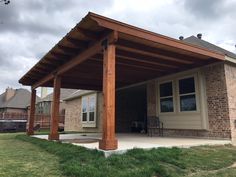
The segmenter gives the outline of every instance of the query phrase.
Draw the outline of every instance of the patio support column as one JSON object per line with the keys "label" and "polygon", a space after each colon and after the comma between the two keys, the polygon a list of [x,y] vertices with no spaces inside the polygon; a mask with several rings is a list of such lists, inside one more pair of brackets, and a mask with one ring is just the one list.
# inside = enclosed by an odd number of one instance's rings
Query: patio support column
{"label": "patio support column", "polygon": [[52,107],[51,116],[50,129],[50,133],[48,139],[51,140],[59,140],[59,135],[58,131],[59,123],[59,114],[60,98],[61,81],[61,77],[57,75],[55,75],[54,79],[54,83],[53,98]]}
{"label": "patio support column", "polygon": [[30,109],[30,113],[28,119],[28,124],[27,135],[33,135],[34,133],[34,125],[35,115],[35,111],[36,95],[36,91],[35,89],[31,89],[31,100]]}
{"label": "patio support column", "polygon": [[108,41],[105,41],[104,49],[103,54],[103,97],[104,101],[103,108],[103,131],[102,140],[100,140],[99,144],[99,148],[105,150],[113,150],[117,149],[117,140],[115,136],[115,45],[113,44],[109,44]]}

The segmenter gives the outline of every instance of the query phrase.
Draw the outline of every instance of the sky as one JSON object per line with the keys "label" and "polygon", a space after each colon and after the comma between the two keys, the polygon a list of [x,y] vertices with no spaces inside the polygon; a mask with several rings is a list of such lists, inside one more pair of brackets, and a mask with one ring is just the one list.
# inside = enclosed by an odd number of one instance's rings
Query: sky
{"label": "sky", "polygon": [[158,33],[178,39],[179,36],[188,37],[192,35],[196,35],[202,33],[203,39],[220,46],[232,52],[236,53],[235,45],[236,43],[236,32],[235,34],[236,22],[235,18],[236,16],[236,0],[157,0],[12,0],[9,5],[0,4],[0,93],[4,92],[7,87],[18,88],[23,87],[17,81],[71,29],[90,11],[96,13]]}

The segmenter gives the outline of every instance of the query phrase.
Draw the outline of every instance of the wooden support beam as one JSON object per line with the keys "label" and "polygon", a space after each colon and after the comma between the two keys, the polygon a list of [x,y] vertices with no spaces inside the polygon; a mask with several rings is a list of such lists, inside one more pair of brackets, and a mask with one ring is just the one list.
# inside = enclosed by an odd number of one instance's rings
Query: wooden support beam
{"label": "wooden support beam", "polygon": [[[44,66],[47,65],[47,67],[56,67],[59,65],[55,64],[55,60],[52,58],[47,57],[47,60],[43,60],[41,61]],[[48,59],[49,59],[49,60],[48,61]]]}
{"label": "wooden support beam", "polygon": [[168,61],[167,61],[161,58],[157,58],[143,55],[137,55],[133,53],[129,53],[122,51],[117,51],[117,52],[116,56],[124,59],[144,64],[149,64],[157,66],[172,68],[177,68],[181,66],[183,66],[183,64],[181,63],[170,61],[172,62]]}
{"label": "wooden support beam", "polygon": [[118,144],[115,135],[115,45],[113,44],[108,45],[104,47],[103,76],[103,97],[104,101],[103,108],[103,131],[102,140],[99,141],[99,148],[105,150],[113,150],[117,149]]}
{"label": "wooden support beam", "polygon": [[66,39],[69,43],[70,44],[75,47],[78,48],[82,49],[86,49],[88,47],[88,43],[84,41],[79,40],[75,38],[69,37],[70,36],[66,37]]}
{"label": "wooden support beam", "polygon": [[53,98],[51,118],[50,129],[50,133],[48,139],[51,140],[59,140],[59,135],[58,131],[59,123],[59,114],[60,98],[61,81],[61,77],[56,75],[54,78],[54,83]]}
{"label": "wooden support beam", "polygon": [[[158,67],[155,68],[155,66],[153,67],[149,67],[141,65],[134,64],[124,63],[126,62],[121,62],[117,61],[116,64],[119,65],[128,67],[133,68],[141,69],[145,70],[156,71],[163,72],[164,70],[160,68],[156,68]],[[100,59],[92,58],[90,59],[94,61],[100,62]],[[116,57],[118,58],[116,60],[120,59],[120,57]]]}
{"label": "wooden support beam", "polygon": [[185,64],[192,64],[192,62],[185,60],[180,60],[174,57],[172,57],[161,55],[160,54],[147,51],[137,49],[133,48],[120,45],[117,45],[117,47],[118,49],[130,52],[139,54],[149,56],[158,58],[162,58],[166,60],[171,61],[177,62]]}
{"label": "wooden support beam", "polygon": [[31,91],[31,97],[30,110],[30,114],[28,118],[28,124],[27,135],[33,135],[34,133],[34,125],[35,115],[35,111],[36,95],[36,91],[37,90],[33,89]]}
{"label": "wooden support beam", "polygon": [[66,59],[67,59],[71,57],[71,54],[66,54],[63,52],[52,52],[51,50],[50,54],[54,57],[59,59],[63,59],[61,58]]}
{"label": "wooden support beam", "polygon": [[90,57],[91,57],[103,49],[102,48],[101,42],[110,37],[112,38],[110,42],[111,43],[113,43],[117,41],[117,37],[115,32],[113,32],[108,35],[106,35],[92,45],[90,47],[79,54],[71,59],[71,60],[61,66],[56,70],[52,72],[45,77],[40,80],[33,85],[33,88],[36,88],[53,79],[54,78],[54,74],[56,71],[58,75],[60,75],[71,69],[75,67],[79,64],[86,60]]}
{"label": "wooden support beam", "polygon": [[73,55],[78,54],[80,50],[79,48],[74,48],[61,45],[58,44],[57,47],[66,54]]}
{"label": "wooden support beam", "polygon": [[[194,63],[197,61],[205,61],[209,59],[209,58],[203,56],[195,58],[197,57],[194,55],[189,55],[183,54],[179,52],[166,50],[159,48],[159,46],[158,44],[151,46],[130,41],[122,39],[120,40],[119,41],[119,45],[127,47],[136,49],[142,51],[150,52],[156,54],[158,54],[160,59],[164,56],[165,57],[168,57],[176,60],[176,62],[184,60],[190,62],[185,64],[188,64]],[[166,58],[162,58],[164,59]]]}
{"label": "wooden support beam", "polygon": [[90,31],[82,29],[83,28],[76,27],[78,28],[76,28],[79,33],[83,35],[86,39],[94,41],[98,39],[97,35]]}

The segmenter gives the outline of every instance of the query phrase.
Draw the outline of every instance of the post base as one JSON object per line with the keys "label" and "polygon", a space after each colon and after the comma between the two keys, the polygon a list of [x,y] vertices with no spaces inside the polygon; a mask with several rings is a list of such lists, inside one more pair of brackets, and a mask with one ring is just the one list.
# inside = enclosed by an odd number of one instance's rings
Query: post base
{"label": "post base", "polygon": [[34,135],[34,131],[28,131],[25,133],[29,136]]}
{"label": "post base", "polygon": [[111,140],[107,140],[103,139],[99,141],[99,149],[106,150],[116,150],[118,147],[118,143],[117,139]]}
{"label": "post base", "polygon": [[48,136],[48,140],[59,140],[59,134],[57,133],[55,134],[49,134]]}

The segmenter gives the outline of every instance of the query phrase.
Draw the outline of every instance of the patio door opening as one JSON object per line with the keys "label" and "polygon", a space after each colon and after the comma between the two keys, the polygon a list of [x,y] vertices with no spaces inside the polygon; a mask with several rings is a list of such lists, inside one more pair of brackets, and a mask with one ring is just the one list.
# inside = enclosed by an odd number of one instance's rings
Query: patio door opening
{"label": "patio door opening", "polygon": [[147,110],[147,100],[146,89],[146,85],[144,84],[145,85],[141,85],[124,89],[116,91],[116,132],[119,133],[145,133],[146,131]]}

